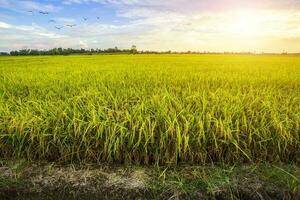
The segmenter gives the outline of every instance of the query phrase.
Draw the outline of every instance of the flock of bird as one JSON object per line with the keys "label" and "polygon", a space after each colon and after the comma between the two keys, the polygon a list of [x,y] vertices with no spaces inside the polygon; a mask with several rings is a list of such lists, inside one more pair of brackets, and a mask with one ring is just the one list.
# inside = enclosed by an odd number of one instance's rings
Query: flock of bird
{"label": "flock of bird", "polygon": [[[59,30],[63,29],[65,27],[69,27],[71,28],[77,26],[77,24],[67,24],[65,25],[60,26],[56,25],[53,27]],[[51,13],[44,11],[35,11],[31,10],[27,12],[31,13],[33,15],[35,13],[41,14],[44,15],[48,15]],[[49,25],[51,23],[56,24],[58,23],[54,20],[52,19],[48,21]],[[82,17],[83,22],[84,21],[88,21],[88,18],[84,17]],[[100,17],[97,17],[97,20],[100,20]]]}

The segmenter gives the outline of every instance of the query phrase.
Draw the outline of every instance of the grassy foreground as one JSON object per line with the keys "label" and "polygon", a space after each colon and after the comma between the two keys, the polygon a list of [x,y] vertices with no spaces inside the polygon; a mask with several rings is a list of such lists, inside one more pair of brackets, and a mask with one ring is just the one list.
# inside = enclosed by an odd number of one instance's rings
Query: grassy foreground
{"label": "grassy foreground", "polygon": [[300,144],[300,57],[292,56],[175,55],[110,55],[104,56],[33,57],[0,57],[0,157],[5,158],[23,158],[31,160],[99,162],[150,164],[176,164],[180,162],[200,163],[223,162],[223,163],[268,161],[299,162]]}
{"label": "grassy foreground", "polygon": [[0,199],[18,199],[22,200],[45,199],[114,199],[164,199],[168,200],[173,199],[236,199],[267,200],[300,199],[300,168],[294,165],[284,165],[280,164],[274,165],[267,164],[237,165],[215,165],[193,166],[159,167],[150,167],[98,165],[90,165],[80,166],[76,165],[60,166],[54,163],[29,163],[23,160],[19,161],[0,162]]}

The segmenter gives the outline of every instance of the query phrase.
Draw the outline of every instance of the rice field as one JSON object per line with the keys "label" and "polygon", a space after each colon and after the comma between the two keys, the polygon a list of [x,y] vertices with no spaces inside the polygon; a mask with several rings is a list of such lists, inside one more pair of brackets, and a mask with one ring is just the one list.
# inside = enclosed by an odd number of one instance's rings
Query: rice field
{"label": "rice field", "polygon": [[214,162],[230,163],[243,162],[277,161],[298,163],[300,152],[300,56],[216,55],[94,55],[92,56],[21,57],[0,57],[0,158],[24,158],[28,160],[41,160],[67,162],[100,162],[146,164],[172,164],[185,163],[202,164]]}

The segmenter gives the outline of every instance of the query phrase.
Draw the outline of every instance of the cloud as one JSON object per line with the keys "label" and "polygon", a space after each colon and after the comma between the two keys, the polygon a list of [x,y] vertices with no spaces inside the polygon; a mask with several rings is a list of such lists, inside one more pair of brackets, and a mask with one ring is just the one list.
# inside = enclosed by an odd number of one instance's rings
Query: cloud
{"label": "cloud", "polygon": [[39,11],[56,12],[61,9],[60,7],[47,3],[48,4],[40,3],[35,1],[21,0],[0,0],[0,8],[3,8],[20,12],[35,11]]}
{"label": "cloud", "polygon": [[88,48],[89,46],[87,43],[81,40],[79,42],[80,47],[83,48]]}
{"label": "cloud", "polygon": [[8,29],[13,27],[11,25],[4,22],[0,22],[0,29]]}
{"label": "cloud", "polygon": [[56,21],[55,22],[59,23],[60,24],[64,24],[75,23],[76,21],[76,19],[63,17],[56,17],[52,19]]}
{"label": "cloud", "polygon": [[63,3],[67,5],[76,4],[93,3],[109,4],[120,5],[134,5],[139,4],[142,2],[139,0],[64,0]]}
{"label": "cloud", "polygon": [[245,0],[208,0],[210,1],[202,0],[171,0],[167,1],[157,0],[64,0],[63,3],[68,5],[77,4],[87,4],[96,3],[110,5],[114,6],[141,7],[145,7],[149,8],[152,7],[158,9],[183,11],[187,12],[196,11],[230,10],[240,8],[245,8],[268,9],[272,9],[276,8],[283,9],[289,8],[290,9],[296,9],[300,7],[300,2],[297,0],[251,0],[253,1]]}
{"label": "cloud", "polygon": [[14,49],[31,48],[47,49],[52,43],[56,45],[58,40],[62,41],[67,38],[68,38],[68,36],[49,31],[46,29],[35,24],[33,24],[30,26],[20,25],[16,25],[10,24],[3,22],[0,21],[0,28],[1,40],[0,49],[6,50],[6,51]]}
{"label": "cloud", "polygon": [[[222,12],[217,14],[213,13],[185,14],[167,11],[147,10],[142,8],[131,13],[131,10],[119,12],[118,15],[131,19],[130,21],[123,24],[115,25],[103,23],[84,23],[72,28],[64,27],[58,34],[56,30],[50,31],[46,28],[35,25],[29,26],[16,26],[4,22],[0,22],[0,30],[1,35],[7,35],[2,39],[6,42],[0,45],[0,48],[11,49],[18,49],[26,47],[31,48],[42,48],[42,49],[55,47],[90,48],[108,48],[113,46],[117,46],[121,48],[129,48],[132,44],[136,44],[139,49],[150,50],[202,51],[206,50],[213,51],[247,51],[251,50],[260,51],[272,51],[281,52],[284,41],[291,46],[291,50],[295,51],[297,47],[289,41],[299,41],[294,39],[296,35],[300,35],[300,30],[297,25],[300,24],[300,13],[298,12],[258,11],[254,15],[258,17],[261,26],[259,31],[248,37],[232,30],[231,25],[236,19],[236,13]],[[60,21],[72,21],[72,19],[67,18]],[[274,44],[273,48],[270,44]]]}
{"label": "cloud", "polygon": [[[3,41],[0,45],[0,49],[39,48],[65,47],[80,48],[105,48],[116,46],[123,48],[128,48],[135,43],[139,49],[152,50],[175,50],[179,51],[186,50],[202,51],[206,50],[213,51],[272,51],[281,52],[285,42],[294,52],[297,46],[290,41],[298,42],[298,35],[300,35],[300,11],[294,8],[299,8],[299,2],[292,0],[280,0],[276,1],[266,0],[241,1],[233,0],[213,0],[209,1],[199,0],[172,0],[168,1],[152,0],[63,0],[64,11],[75,5],[86,4],[86,6],[93,6],[90,4],[100,4],[112,7],[113,17],[108,21],[98,21],[76,22],[76,18],[70,18],[66,15],[62,15],[52,18],[59,24],[75,23],[78,25],[72,28],[66,27],[59,31],[48,24],[16,25],[4,21],[0,22],[0,35]],[[11,8],[14,3],[19,10],[36,9],[42,9],[46,11],[59,11],[60,6],[53,6],[50,0],[43,4],[30,1],[0,0],[0,7]],[[241,16],[245,14],[248,10],[252,10],[251,17],[255,23],[254,27],[247,27],[252,34],[241,33],[240,28],[248,24],[240,21]],[[120,19],[121,23],[113,23],[113,19]]]}

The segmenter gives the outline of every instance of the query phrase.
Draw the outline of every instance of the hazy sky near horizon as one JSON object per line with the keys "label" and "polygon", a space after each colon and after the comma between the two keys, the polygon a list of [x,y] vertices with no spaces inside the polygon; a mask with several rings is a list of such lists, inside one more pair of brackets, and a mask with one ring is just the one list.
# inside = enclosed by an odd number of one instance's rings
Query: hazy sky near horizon
{"label": "hazy sky near horizon", "polygon": [[[129,48],[134,44],[140,49],[146,50],[199,51],[244,51],[267,52],[300,52],[300,0],[171,0],[167,1],[159,0],[0,0],[0,51],[7,51],[24,48],[47,49],[55,47],[72,48],[107,48],[117,46],[121,48]],[[73,28],[67,25],[77,24]],[[50,13],[45,15],[39,11]],[[59,30],[55,27],[64,27]]]}

